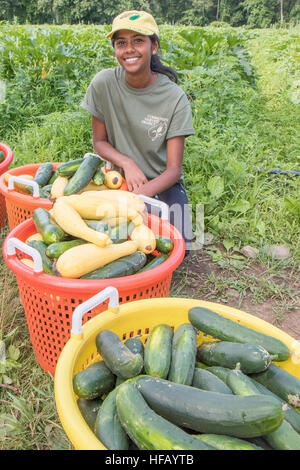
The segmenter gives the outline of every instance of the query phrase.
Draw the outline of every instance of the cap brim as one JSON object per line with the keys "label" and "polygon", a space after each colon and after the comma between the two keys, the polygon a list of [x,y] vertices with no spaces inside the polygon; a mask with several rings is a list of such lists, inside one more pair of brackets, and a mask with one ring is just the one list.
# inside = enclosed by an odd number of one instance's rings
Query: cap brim
{"label": "cap brim", "polygon": [[148,36],[155,34],[158,36],[159,36],[158,32],[148,31],[148,32],[144,30],[143,31],[137,28],[131,28],[127,26],[125,27],[121,27],[114,29],[105,36],[106,37],[110,39],[112,38],[112,37],[116,32],[124,29],[125,30],[134,31],[140,34]]}

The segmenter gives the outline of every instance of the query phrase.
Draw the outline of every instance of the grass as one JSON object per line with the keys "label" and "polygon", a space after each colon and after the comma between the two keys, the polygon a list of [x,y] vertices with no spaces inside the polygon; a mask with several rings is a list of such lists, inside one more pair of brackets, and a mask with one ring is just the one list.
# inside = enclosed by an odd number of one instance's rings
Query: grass
{"label": "grass", "polygon": [[[260,305],[268,305],[276,325],[285,325],[289,317],[299,310],[297,279],[300,259],[299,240],[300,191],[299,178],[288,175],[271,175],[258,169],[277,168],[299,170],[300,106],[296,103],[300,68],[298,58],[299,27],[285,30],[266,30],[254,31],[254,38],[246,44],[259,77],[255,88],[237,76],[234,60],[221,56],[210,72],[200,67],[198,75],[182,80],[182,87],[193,97],[192,104],[196,134],[187,139],[184,166],[186,186],[191,202],[205,204],[205,228],[215,239],[200,252],[195,254],[174,273],[170,295],[174,297],[190,297],[206,299],[239,307],[246,301],[253,311]],[[4,141],[14,149],[14,166],[43,161],[67,161],[92,150],[90,117],[79,108],[80,100],[94,69],[111,64],[108,48],[101,50],[101,30],[78,26],[73,31],[52,27],[47,41],[53,45],[58,39],[60,30],[70,42],[73,38],[86,45],[73,50],[76,67],[65,69],[64,54],[57,59],[59,66],[51,76],[55,61],[44,64],[48,74],[44,82],[40,78],[41,66],[37,63],[31,79],[19,69],[14,81],[11,76],[9,88],[11,101],[0,125]],[[44,373],[38,365],[33,352],[14,274],[7,268],[2,257],[0,267],[0,345],[5,351],[6,362],[0,352],[0,449],[30,449],[39,450],[72,448],[60,424],[55,407],[52,378]],[[293,257],[280,261],[272,259],[263,254],[263,248],[268,244],[289,244]],[[247,243],[260,249],[259,257],[254,261],[241,257],[239,250]],[[74,78],[64,81],[64,74],[84,70],[84,76],[79,77],[80,86],[73,88],[71,83]],[[7,225],[0,234],[1,245],[8,230]],[[86,53],[90,59],[85,70],[82,64]],[[59,89],[56,96],[53,90],[58,83]],[[168,35],[173,28],[167,27]]]}

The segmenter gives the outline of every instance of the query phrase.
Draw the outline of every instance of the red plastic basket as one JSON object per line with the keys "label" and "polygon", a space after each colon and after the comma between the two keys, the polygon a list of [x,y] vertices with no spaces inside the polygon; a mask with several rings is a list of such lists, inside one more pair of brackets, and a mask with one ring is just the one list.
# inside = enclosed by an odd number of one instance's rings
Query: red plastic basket
{"label": "red plastic basket", "polygon": [[[5,158],[4,158],[3,162],[0,163],[0,175],[1,175],[7,171],[9,166],[13,159],[13,154],[12,150],[8,146],[3,143],[0,142],[0,149],[4,154]],[[5,201],[5,197],[1,194],[0,195],[0,232],[3,227],[4,227],[5,223],[6,209]]]}
{"label": "red plastic basket", "polygon": [[[24,243],[29,236],[37,232],[32,218],[23,222],[9,233],[3,242],[3,253],[6,264],[15,273],[28,325],[31,341],[39,364],[45,371],[54,375],[56,364],[61,351],[70,336],[71,322],[73,311],[77,306],[108,286],[112,286],[118,289],[120,303],[125,303],[143,298],[168,297],[173,272],[180,265],[185,253],[185,242],[180,232],[167,221],[149,214],[148,219],[148,225],[156,235],[168,236],[173,240],[174,248],[165,262],[151,270],[129,276],[104,280],[68,279],[35,272],[20,261],[19,257],[25,257],[17,248],[14,254],[8,254],[12,251],[8,246],[9,240],[17,239]],[[85,315],[84,322],[107,309],[105,302]]]}
{"label": "red plastic basket", "polygon": [[[53,203],[48,199],[30,196],[19,191],[15,187],[13,190],[9,189],[7,184],[4,179],[4,174],[0,178],[0,192],[5,199],[8,218],[8,223],[10,230],[11,230],[27,219],[31,218],[33,212],[37,207],[42,207],[48,210],[52,209]],[[26,174],[34,176],[41,163],[37,164],[32,164],[26,165],[9,170],[8,173],[14,176],[18,176]],[[124,181],[120,189],[127,190],[127,183]],[[55,162],[53,164],[53,170],[61,163]]]}

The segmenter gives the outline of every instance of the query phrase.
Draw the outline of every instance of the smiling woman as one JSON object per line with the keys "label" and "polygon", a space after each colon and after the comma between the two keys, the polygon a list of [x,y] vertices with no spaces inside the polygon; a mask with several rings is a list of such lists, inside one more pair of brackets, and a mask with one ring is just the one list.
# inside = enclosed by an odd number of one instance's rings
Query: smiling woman
{"label": "smiling woman", "polygon": [[170,221],[183,235],[187,244],[191,241],[192,235],[191,220],[186,193],[183,185],[182,168],[185,137],[194,134],[191,107],[186,95],[177,84],[177,76],[175,71],[162,64],[157,54],[159,47],[159,31],[153,16],[146,12],[134,10],[120,14],[114,20],[109,34],[119,66],[98,72],[92,80],[85,95],[82,105],[92,116],[93,144],[96,153],[125,175],[129,191],[151,197],[156,197],[170,206]]}

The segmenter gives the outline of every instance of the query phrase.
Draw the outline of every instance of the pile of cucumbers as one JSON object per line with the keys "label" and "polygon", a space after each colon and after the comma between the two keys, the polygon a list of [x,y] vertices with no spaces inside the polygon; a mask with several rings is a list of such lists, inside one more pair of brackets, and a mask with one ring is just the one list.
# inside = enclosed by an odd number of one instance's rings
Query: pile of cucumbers
{"label": "pile of cucumbers", "polygon": [[[37,232],[26,240],[27,244],[35,249],[40,253],[42,260],[43,271],[47,274],[59,276],[56,266],[56,262],[63,253],[75,246],[87,243],[86,240],[73,237],[67,234],[51,219],[51,215],[49,211],[43,208],[38,208],[33,211],[32,216]],[[122,277],[145,271],[152,269],[166,261],[174,246],[172,240],[166,237],[156,236],[156,246],[157,254],[145,254],[139,250],[129,255],[121,257],[107,264],[100,268],[82,276],[83,279],[104,279]],[[87,225],[97,231],[103,232],[107,234],[114,244],[122,243],[129,238],[134,227],[134,223],[130,221],[124,222],[112,227],[105,223],[100,221],[93,222],[85,219]],[[25,262],[28,266],[29,259]]]}
{"label": "pile of cucumbers", "polygon": [[[187,312],[189,321],[180,325],[174,330],[173,326],[162,323],[156,325],[148,335],[131,337],[124,342],[111,330],[102,330],[97,334],[95,342],[101,359],[73,376],[73,389],[78,398],[77,405],[87,424],[106,448],[112,450],[144,449],[153,450],[300,450],[300,380],[272,362],[285,361],[290,357],[290,351],[284,343],[274,337],[256,331],[206,308],[194,307]],[[212,336],[209,341],[204,341],[198,345],[200,332]]]}

